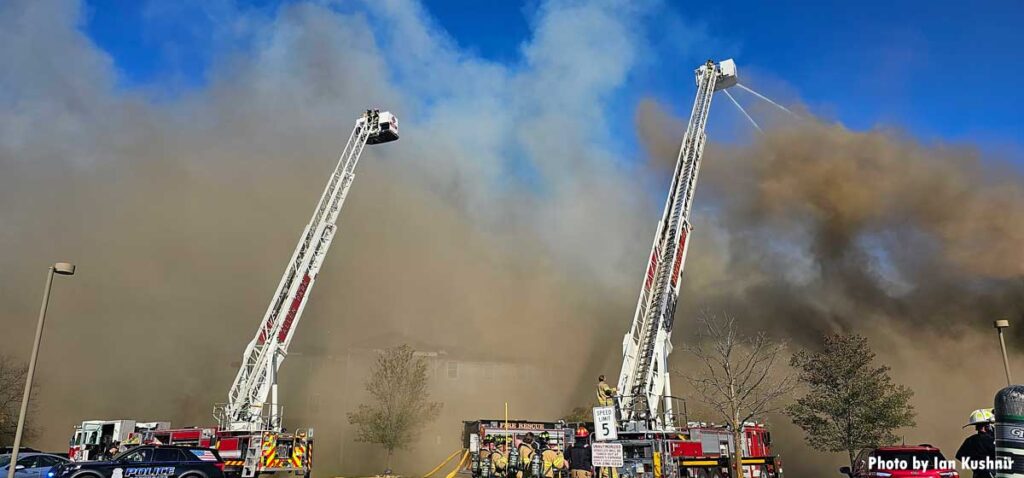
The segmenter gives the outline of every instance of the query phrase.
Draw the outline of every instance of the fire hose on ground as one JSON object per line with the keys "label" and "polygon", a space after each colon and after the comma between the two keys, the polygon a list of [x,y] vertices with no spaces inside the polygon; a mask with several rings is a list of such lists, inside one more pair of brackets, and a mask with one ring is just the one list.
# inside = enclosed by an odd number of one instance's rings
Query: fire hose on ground
{"label": "fire hose on ground", "polygon": [[453,471],[446,476],[446,478],[453,478],[456,473],[460,470],[465,463],[469,455],[469,451],[460,449],[451,454],[443,461],[433,469],[424,475],[423,478],[429,478],[450,462],[461,452],[463,452],[463,456]]}

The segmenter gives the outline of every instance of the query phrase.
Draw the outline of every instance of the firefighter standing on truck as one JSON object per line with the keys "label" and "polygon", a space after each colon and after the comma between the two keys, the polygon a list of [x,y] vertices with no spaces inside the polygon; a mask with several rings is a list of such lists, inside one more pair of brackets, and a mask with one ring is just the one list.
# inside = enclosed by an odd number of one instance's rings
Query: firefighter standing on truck
{"label": "firefighter standing on truck", "polygon": [[616,389],[608,385],[605,380],[605,376],[603,374],[598,377],[597,390],[596,388],[598,402],[599,406],[605,407],[605,406],[614,406],[614,398],[617,393]]}

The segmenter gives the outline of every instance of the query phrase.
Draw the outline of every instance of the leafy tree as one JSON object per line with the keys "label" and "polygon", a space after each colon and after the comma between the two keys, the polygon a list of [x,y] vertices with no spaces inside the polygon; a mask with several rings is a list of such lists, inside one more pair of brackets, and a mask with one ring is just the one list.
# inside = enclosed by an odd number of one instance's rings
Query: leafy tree
{"label": "leafy tree", "polygon": [[[786,349],[785,344],[772,341],[763,332],[748,336],[741,335],[736,326],[735,319],[727,316],[723,319],[704,313],[700,318],[703,325],[703,332],[700,341],[687,349],[700,361],[699,375],[686,377],[689,383],[699,399],[722,417],[733,431],[733,442],[738,450],[742,450],[745,436],[742,432],[744,423],[754,418],[780,409],[780,401],[791,392],[795,384],[792,376],[780,374],[777,368]],[[734,477],[743,478],[744,470],[740,459],[734,459]],[[736,451],[736,458],[742,456],[742,452]]]}
{"label": "leafy tree", "polygon": [[[12,446],[15,437],[27,372],[27,365],[17,363],[8,356],[0,355],[0,446]],[[22,439],[22,446],[35,435],[35,429],[31,426],[34,409],[34,401],[30,401],[28,413]],[[35,395],[37,385],[33,384],[33,395]]]}
{"label": "leafy tree", "polygon": [[419,434],[423,425],[436,418],[442,407],[441,402],[430,402],[427,387],[427,365],[422,357],[417,357],[411,347],[403,345],[382,351],[378,354],[377,361],[366,383],[366,389],[372,398],[371,403],[359,405],[356,412],[348,414],[348,420],[357,430],[357,441],[380,444],[387,451],[386,466],[390,470],[392,454],[396,450],[408,449]]}
{"label": "leafy tree", "polygon": [[852,468],[856,453],[862,449],[895,443],[899,438],[892,432],[899,428],[915,425],[915,413],[910,401],[913,393],[908,387],[892,383],[888,366],[873,366],[875,353],[869,348],[866,337],[836,334],[824,337],[824,350],[816,353],[802,351],[792,356],[791,365],[799,370],[798,381],[807,387],[807,393],[786,409],[786,413],[805,433],[805,440],[811,447],[828,452],[847,452]]}

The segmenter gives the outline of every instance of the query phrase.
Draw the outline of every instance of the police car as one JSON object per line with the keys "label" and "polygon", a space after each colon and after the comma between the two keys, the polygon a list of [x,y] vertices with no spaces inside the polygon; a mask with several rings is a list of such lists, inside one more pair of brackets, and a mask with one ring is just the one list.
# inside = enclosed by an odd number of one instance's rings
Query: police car
{"label": "police car", "polygon": [[224,464],[216,450],[208,448],[181,446],[142,445],[128,450],[107,461],[83,462],[73,462],[60,465],[51,469],[46,478],[224,478]]}

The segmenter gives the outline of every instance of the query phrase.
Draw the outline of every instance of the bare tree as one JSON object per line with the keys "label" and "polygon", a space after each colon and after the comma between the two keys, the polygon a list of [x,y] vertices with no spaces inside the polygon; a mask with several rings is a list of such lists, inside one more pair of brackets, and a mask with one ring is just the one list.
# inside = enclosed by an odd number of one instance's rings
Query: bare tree
{"label": "bare tree", "polygon": [[357,428],[357,441],[380,444],[387,451],[386,466],[390,470],[392,454],[397,449],[408,449],[424,424],[436,418],[442,407],[442,403],[429,401],[429,392],[427,388],[427,365],[422,357],[416,357],[413,349],[405,344],[379,353],[376,364],[366,383],[366,388],[372,398],[371,404],[360,404],[356,412],[348,414],[348,421]]}
{"label": "bare tree", "polygon": [[[20,364],[9,356],[0,355],[0,446],[9,446],[13,444],[27,373],[27,364]],[[23,441],[32,438],[35,434],[35,430],[31,425],[34,409],[33,402],[30,402],[29,413],[26,418],[25,428],[23,432]],[[35,384],[32,391],[35,392]]]}
{"label": "bare tree", "polygon": [[780,402],[795,387],[795,379],[787,373],[780,373],[776,368],[785,361],[786,344],[773,341],[763,332],[743,336],[738,330],[735,319],[729,316],[721,318],[706,312],[699,318],[704,329],[697,343],[687,348],[700,362],[697,373],[690,375],[684,374],[698,399],[720,415],[733,430],[734,456],[734,477],[743,478],[742,457],[744,446],[743,424],[757,417],[779,410],[784,406]]}

